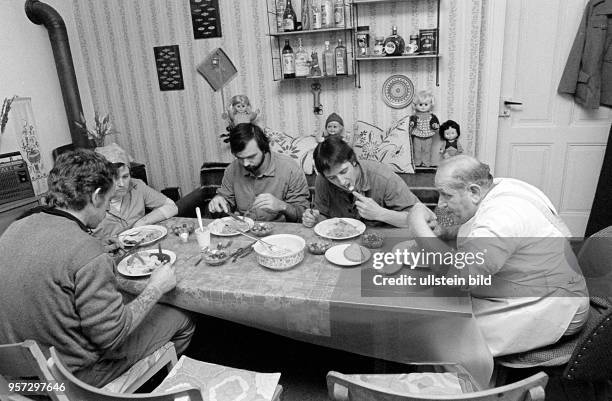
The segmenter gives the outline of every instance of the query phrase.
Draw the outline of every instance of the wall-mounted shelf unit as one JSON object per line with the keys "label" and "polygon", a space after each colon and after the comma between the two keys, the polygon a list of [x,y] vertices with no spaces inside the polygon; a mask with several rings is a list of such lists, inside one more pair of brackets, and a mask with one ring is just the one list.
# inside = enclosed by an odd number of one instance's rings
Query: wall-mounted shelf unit
{"label": "wall-mounted shelf unit", "polygon": [[[360,63],[371,61],[403,60],[410,59],[416,60],[425,59],[434,59],[436,66],[436,85],[439,86],[439,62],[440,58],[439,49],[440,37],[439,33],[440,17],[440,0],[435,1],[437,6],[435,31],[437,35],[435,49],[435,53],[425,54],[410,54],[398,56],[358,56],[356,38],[359,19],[359,6],[387,3],[413,1],[421,1],[423,0],[343,0],[343,6],[345,26],[319,29],[284,32],[277,29],[277,18],[276,11],[280,2],[285,4],[286,0],[266,0],[268,23],[268,35],[270,39],[270,47],[273,72],[273,80],[278,81],[301,79],[324,79],[354,77],[356,86],[361,88],[360,71]],[[347,52],[347,59],[348,75],[313,76],[290,78],[286,79],[283,77],[282,50],[285,38],[291,40],[290,45],[296,52],[297,38],[302,38],[309,56],[313,50],[319,54],[319,65],[323,68],[323,58],[324,42],[329,39],[331,50],[335,48],[338,38],[342,38]],[[408,38],[404,35],[404,40]]]}
{"label": "wall-mounted shelf unit", "polygon": [[[276,11],[280,2],[286,2],[286,0],[266,0],[268,23],[268,35],[270,39],[270,47],[274,81],[313,80],[341,78],[354,77],[356,72],[354,52],[354,29],[352,25],[350,0],[343,0],[343,19],[345,26],[318,29],[312,29],[286,32],[277,30],[277,18]],[[324,42],[329,40],[331,49],[333,52],[340,38],[346,48],[347,64],[347,75],[327,75],[284,78],[282,60],[282,51],[285,40],[289,40],[295,54],[297,50],[297,38],[302,38],[306,52],[310,56],[313,51],[317,51],[320,68],[323,72],[323,60]]]}
{"label": "wall-mounted shelf unit", "polygon": [[[436,86],[439,86],[439,62],[440,58],[439,51],[440,33],[439,35],[440,17],[440,0],[437,0],[436,24],[435,29],[437,35],[435,49],[435,54],[413,54],[398,56],[358,56],[356,51],[354,59],[355,69],[355,83],[357,87],[361,87],[360,82],[360,62],[364,62],[378,60],[393,60],[416,59],[435,59],[436,67]],[[403,2],[406,0],[354,0],[351,2],[352,8],[352,24],[356,34],[359,24],[359,5],[371,5],[381,3]],[[353,43],[353,48],[356,49],[357,44]],[[421,1],[419,0],[408,0],[411,1]],[[356,35],[352,36],[356,39]]]}

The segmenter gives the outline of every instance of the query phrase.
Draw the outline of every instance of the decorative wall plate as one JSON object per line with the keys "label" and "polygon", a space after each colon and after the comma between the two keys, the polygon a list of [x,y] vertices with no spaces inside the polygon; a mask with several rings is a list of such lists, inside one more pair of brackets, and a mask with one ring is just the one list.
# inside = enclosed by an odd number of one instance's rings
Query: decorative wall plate
{"label": "decorative wall plate", "polygon": [[384,82],[382,89],[382,97],[384,102],[390,107],[399,109],[407,107],[412,101],[414,94],[414,86],[411,80],[407,77],[403,75],[393,75]]}

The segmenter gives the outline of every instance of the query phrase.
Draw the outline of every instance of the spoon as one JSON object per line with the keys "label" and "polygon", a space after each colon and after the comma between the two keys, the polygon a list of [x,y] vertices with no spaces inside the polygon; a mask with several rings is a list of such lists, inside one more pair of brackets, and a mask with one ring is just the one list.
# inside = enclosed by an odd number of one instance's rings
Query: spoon
{"label": "spoon", "polygon": [[198,207],[196,207],[196,213],[199,225],[201,231],[204,231],[203,226],[202,218],[200,208]]}

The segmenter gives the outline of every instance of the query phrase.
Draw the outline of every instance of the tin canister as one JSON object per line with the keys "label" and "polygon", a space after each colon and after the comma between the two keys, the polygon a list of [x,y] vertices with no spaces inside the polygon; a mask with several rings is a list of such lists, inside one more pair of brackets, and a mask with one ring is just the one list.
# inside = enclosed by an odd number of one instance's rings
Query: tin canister
{"label": "tin canister", "polygon": [[437,48],[438,34],[437,29],[423,29],[419,30],[419,54],[437,54]]}
{"label": "tin canister", "polygon": [[362,57],[369,55],[370,37],[369,30],[369,26],[358,26],[356,36],[356,40],[358,51],[358,56]]}

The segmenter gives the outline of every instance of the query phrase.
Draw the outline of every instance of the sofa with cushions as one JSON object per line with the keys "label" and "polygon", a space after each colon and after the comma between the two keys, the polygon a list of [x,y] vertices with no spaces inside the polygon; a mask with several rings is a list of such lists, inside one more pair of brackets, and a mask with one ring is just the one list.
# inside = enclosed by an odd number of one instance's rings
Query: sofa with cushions
{"label": "sofa with cushions", "polygon": [[[359,159],[376,160],[389,165],[407,184],[421,201],[433,207],[437,201],[437,193],[433,188],[433,178],[435,174],[435,168],[415,168],[413,164],[411,143],[408,131],[408,115],[393,124],[390,128],[385,131],[367,122],[358,121],[354,124],[351,134],[347,135]],[[293,137],[285,133],[276,131],[266,128],[265,133],[270,138],[271,150],[291,157],[303,168],[312,196],[314,192],[314,185],[316,174],[312,153],[318,143],[315,136],[305,136]],[[200,172],[200,179],[201,187],[186,195],[177,202],[179,209],[179,216],[188,217],[195,217],[195,207],[199,206],[203,213],[207,215],[207,203],[215,194],[221,182],[225,168],[229,163],[217,162],[207,162],[202,165]]]}

